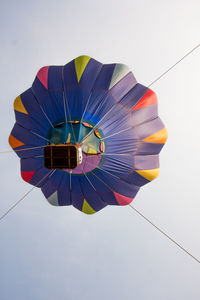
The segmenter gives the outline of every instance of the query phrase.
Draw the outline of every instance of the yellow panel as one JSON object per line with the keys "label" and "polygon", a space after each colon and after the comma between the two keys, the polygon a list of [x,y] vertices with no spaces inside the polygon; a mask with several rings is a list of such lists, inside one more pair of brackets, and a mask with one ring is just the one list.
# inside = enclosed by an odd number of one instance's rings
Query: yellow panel
{"label": "yellow panel", "polygon": [[82,209],[82,213],[83,212],[87,214],[94,214],[96,212],[88,203],[84,198],[84,200]]}
{"label": "yellow panel", "polygon": [[168,135],[167,129],[165,128],[163,128],[163,129],[150,136],[143,139],[142,141],[153,143],[162,143],[164,144],[166,142]]}
{"label": "yellow panel", "polygon": [[88,63],[91,58],[91,57],[83,55],[84,56],[80,56],[75,59],[75,67],[77,76],[78,84],[84,71]]}
{"label": "yellow panel", "polygon": [[88,146],[87,154],[97,154],[99,153],[95,150],[89,147]]}
{"label": "yellow panel", "polygon": [[142,176],[150,181],[154,180],[159,174],[160,169],[158,167],[157,169],[143,170],[136,170],[136,172]]}
{"label": "yellow panel", "polygon": [[21,100],[20,96],[19,96],[15,99],[14,104],[14,108],[15,110],[25,114],[29,114],[28,113],[25,108]]}

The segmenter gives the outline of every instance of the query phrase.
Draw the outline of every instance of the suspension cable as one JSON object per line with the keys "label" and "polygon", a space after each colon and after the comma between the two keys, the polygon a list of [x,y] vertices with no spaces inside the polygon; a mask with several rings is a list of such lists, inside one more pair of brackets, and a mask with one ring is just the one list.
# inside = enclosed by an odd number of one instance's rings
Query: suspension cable
{"label": "suspension cable", "polygon": [[194,256],[188,251],[184,248],[178,243],[162,230],[146,217],[134,207],[133,206],[129,204],[130,207],[138,214],[150,224],[156,229],[163,235],[169,239],[170,240],[183,251],[187,254],[197,262],[200,263],[200,260],[198,259]]}

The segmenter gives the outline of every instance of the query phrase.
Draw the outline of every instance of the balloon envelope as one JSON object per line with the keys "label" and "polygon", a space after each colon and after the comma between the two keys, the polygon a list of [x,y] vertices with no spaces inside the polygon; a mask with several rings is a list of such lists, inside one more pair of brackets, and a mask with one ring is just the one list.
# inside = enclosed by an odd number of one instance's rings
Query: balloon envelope
{"label": "balloon envelope", "polygon": [[[156,178],[159,173],[159,154],[167,138],[167,130],[158,116],[156,95],[153,91],[137,82],[132,72],[124,64],[103,64],[87,56],[81,56],[62,66],[48,66],[40,69],[31,87],[15,99],[14,106],[16,121],[9,138],[9,143],[21,160],[21,176],[27,182],[40,188],[47,199],[51,204],[57,206],[72,205],[84,213],[93,214],[108,205],[127,205],[134,199],[140,187]],[[52,154],[52,159],[55,170],[51,172],[45,163],[45,153],[44,148],[48,145],[61,145],[68,149],[69,143],[77,148],[77,155],[81,155],[71,169],[67,167],[55,168],[57,162],[55,156],[60,154]],[[72,157],[66,155],[68,160]]]}

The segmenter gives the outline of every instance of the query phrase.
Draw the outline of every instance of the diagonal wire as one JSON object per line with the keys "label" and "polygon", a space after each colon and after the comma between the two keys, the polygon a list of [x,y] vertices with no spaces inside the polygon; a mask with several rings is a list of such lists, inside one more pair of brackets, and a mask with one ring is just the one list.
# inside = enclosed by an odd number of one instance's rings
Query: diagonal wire
{"label": "diagonal wire", "polygon": [[[198,48],[200,47],[200,44],[197,45],[187,53],[180,59],[168,69],[154,80],[147,86],[148,88],[158,81],[171,70],[178,64],[182,61],[193,52]],[[114,104],[111,108],[103,117],[92,129],[84,138],[82,141],[83,142],[88,136],[92,134],[92,132],[96,129],[98,125],[106,115],[108,115],[118,103],[118,102]]]}
{"label": "diagonal wire", "polygon": [[[200,260],[198,259],[194,256],[188,251],[184,248],[178,243],[167,234],[163,231],[157,226],[147,218],[135,208],[130,204],[128,205],[138,214],[150,224],[162,234],[170,240],[184,252],[187,254],[197,262],[200,263]],[[95,173],[91,172],[96,178],[100,181],[113,192],[114,192],[112,188],[96,175]]]}
{"label": "diagonal wire", "polygon": [[52,171],[51,171],[47,174],[34,186],[23,196],[13,205],[2,215],[0,217],[0,221],[9,214],[9,212],[15,208],[27,195],[31,193],[31,191],[37,187],[41,182],[49,176],[49,177],[53,175],[52,174],[56,171],[54,170]]}
{"label": "diagonal wire", "polygon": [[150,224],[156,229],[163,235],[166,237],[177,246],[183,251],[187,254],[197,262],[200,263],[200,260],[198,259],[189,252],[179,244],[167,234],[157,226],[151,221],[147,218],[140,212],[135,208],[131,205],[129,204],[130,207],[138,214]]}
{"label": "diagonal wire", "polygon": [[46,145],[41,145],[43,146],[37,146],[28,148],[18,149],[14,150],[13,148],[13,150],[1,151],[0,154],[13,152],[17,152],[29,150],[37,149],[46,147]]}
{"label": "diagonal wire", "polygon": [[180,59],[168,69],[154,80],[147,86],[148,88],[158,81],[164,76],[178,64],[182,61],[193,52],[198,48],[200,47],[200,44],[197,45],[187,53]]}

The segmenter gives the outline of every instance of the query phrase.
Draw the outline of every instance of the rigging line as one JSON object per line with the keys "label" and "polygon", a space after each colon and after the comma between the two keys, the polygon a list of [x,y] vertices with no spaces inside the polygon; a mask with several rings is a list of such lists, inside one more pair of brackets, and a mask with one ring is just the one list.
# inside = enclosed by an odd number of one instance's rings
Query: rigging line
{"label": "rigging line", "polygon": [[110,190],[113,192],[115,191],[107,184],[101,179],[92,171],[90,172],[101,182]]}
{"label": "rigging line", "polygon": [[[102,118],[92,129],[83,139],[81,142],[82,143],[88,136],[92,134],[92,133],[107,115],[111,113],[109,112],[113,112],[112,111],[119,103],[121,106],[121,102],[128,94],[128,93],[134,89],[135,85],[123,96],[123,97],[110,108]],[[102,97],[103,99],[101,103],[101,107],[103,105],[103,101],[104,103],[105,101],[108,97],[109,95],[109,91],[108,91],[105,97],[106,98]],[[123,106],[123,108],[127,109],[126,108],[126,107]],[[98,107],[97,108],[95,112],[97,111]],[[112,94],[111,95],[112,97]]]}
{"label": "rigging line", "polygon": [[87,173],[83,173],[92,187],[95,191],[96,191],[95,187],[93,185],[86,174]]}
{"label": "rigging line", "polygon": [[34,88],[31,88],[33,95],[35,98],[40,108],[47,119],[50,125],[54,128],[53,124],[52,123],[45,112],[37,99],[37,98],[33,89]]}
{"label": "rigging line", "polygon": [[92,86],[91,91],[86,104],[84,111],[82,115],[80,123],[82,123],[83,119],[84,116],[86,111],[89,104],[89,102],[93,93],[94,89],[94,86],[97,80],[97,79],[99,76],[101,72],[103,66],[102,64],[101,68],[100,68],[95,80]]}
{"label": "rigging line", "polygon": [[65,120],[67,124],[67,118],[66,109],[66,105],[65,101],[64,90],[63,93],[63,98],[64,108]]}
{"label": "rigging line", "polygon": [[50,142],[50,140],[36,133],[31,130],[30,131],[30,132],[36,135],[37,136],[38,136],[47,141]]}
{"label": "rigging line", "polygon": [[83,119],[84,116],[86,111],[89,104],[89,102],[91,98],[93,90],[93,88],[88,98],[84,111],[81,118],[80,123],[82,123]]}
{"label": "rigging line", "polygon": [[[62,99],[64,99],[64,103],[68,104],[67,105],[67,109],[69,116],[69,120],[72,121],[71,119],[71,115],[69,109],[68,102],[66,94],[66,88],[64,82],[64,67],[63,65],[62,72],[62,78],[63,94],[64,98]],[[74,131],[74,129],[71,122],[70,123],[71,127],[74,138],[75,143],[77,142],[76,139]]]}
{"label": "rigging line", "polygon": [[163,231],[157,226],[153,223],[141,213],[135,208],[131,205],[129,204],[130,207],[138,214],[150,224],[162,234],[170,240],[183,251],[196,261],[199,263],[200,263],[200,260],[199,260],[195,257],[189,252],[179,244],[167,234]]}
{"label": "rigging line", "polygon": [[198,48],[200,47],[200,44],[197,45],[187,53],[180,59],[168,69],[163,73],[159,76],[147,86],[148,88],[158,81],[164,76],[178,64],[182,61],[194,51]]}
{"label": "rigging line", "polygon": [[49,177],[53,175],[52,174],[56,171],[54,170],[52,171],[51,171],[47,174],[34,186],[22,197],[14,204],[2,215],[0,217],[0,221],[9,214],[9,212],[15,208],[27,195],[31,193],[31,191],[37,187],[44,179],[48,177],[49,174]]}
{"label": "rigging line", "polygon": [[42,148],[47,146],[45,145],[41,146],[39,146],[27,148],[19,149],[14,150],[13,148],[13,150],[9,150],[0,152],[0,154],[14,152],[24,151],[29,150],[37,149]]}
{"label": "rigging line", "polygon": [[62,68],[62,80],[63,94],[63,101],[64,107],[65,119],[67,123],[66,105],[65,101],[64,86],[64,65]]}
{"label": "rigging line", "polygon": [[102,140],[106,139],[121,133],[126,131],[134,127],[132,127],[132,126],[128,128],[127,128],[117,132],[118,133],[114,133],[101,139]]}
{"label": "rigging line", "polygon": [[111,153],[105,152],[107,153],[102,153],[100,154],[104,156],[108,155],[109,156],[110,155],[115,156],[119,156],[132,157],[133,155],[134,154],[122,153]]}
{"label": "rigging line", "polygon": [[[113,174],[106,170],[105,170],[102,168],[98,166],[95,168],[97,168],[102,171],[116,178],[121,180],[121,178]],[[85,164],[94,165],[88,162]]]}

